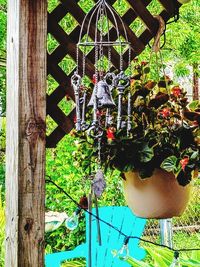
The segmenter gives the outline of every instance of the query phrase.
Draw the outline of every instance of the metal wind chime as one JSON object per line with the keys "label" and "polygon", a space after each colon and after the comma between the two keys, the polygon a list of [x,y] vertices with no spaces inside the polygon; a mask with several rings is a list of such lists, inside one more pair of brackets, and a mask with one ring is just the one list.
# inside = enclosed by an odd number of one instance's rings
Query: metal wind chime
{"label": "metal wind chime", "polygon": [[[103,133],[103,129],[112,126],[115,122],[117,130],[119,130],[126,125],[128,135],[131,128],[131,96],[129,92],[128,96],[127,115],[127,121],[122,120],[123,116],[122,112],[123,102],[123,95],[125,90],[130,84],[130,77],[125,74],[125,68],[127,68],[124,63],[123,53],[125,49],[128,50],[129,59],[128,66],[130,66],[131,54],[131,47],[127,35],[125,26],[121,18],[112,6],[109,5],[106,0],[99,0],[90,12],[85,17],[81,26],[79,41],[77,45],[77,68],[71,79],[71,82],[74,90],[76,106],[76,130],[85,132],[90,136],[98,141],[98,159],[99,167],[101,164],[101,138]],[[89,102],[87,99],[88,94],[87,87],[84,81],[87,65],[87,55],[86,53],[88,48],[94,48],[95,62],[95,72],[93,76],[93,91]],[[112,65],[113,49],[116,49],[119,54],[118,61],[119,70],[111,71],[113,69]],[[93,182],[95,188],[95,182],[102,180],[102,187],[106,187],[103,181],[103,174],[100,167]],[[115,103],[112,95],[114,90],[116,90],[118,94],[118,103]],[[96,187],[96,195],[100,195],[103,189]],[[111,114],[113,110],[117,110],[115,119]],[[105,113],[105,119],[101,120],[101,113]],[[87,112],[90,115],[92,109],[92,117],[88,120]],[[108,60],[108,64],[104,62],[105,56]],[[91,41],[89,35],[93,37],[94,41]],[[110,30],[113,26],[111,37]],[[81,53],[82,60],[79,59]]]}
{"label": "metal wind chime", "polygon": [[[92,185],[91,192],[88,199],[88,207],[91,212],[91,197],[94,193],[96,210],[98,215],[98,209],[97,198],[101,196],[106,186],[103,172],[101,168],[101,141],[103,133],[103,129],[107,129],[115,124],[118,131],[126,124],[128,134],[129,134],[131,123],[131,95],[128,96],[127,117],[127,121],[123,121],[123,115],[122,111],[123,105],[123,95],[125,90],[130,84],[130,77],[126,75],[124,71],[127,66],[124,65],[123,51],[128,48],[129,62],[128,66],[130,66],[131,54],[131,49],[125,26],[121,18],[111,5],[109,5],[106,0],[99,0],[93,8],[85,17],[82,23],[77,48],[77,68],[71,79],[71,83],[74,89],[76,108],[76,130],[80,132],[84,132],[94,139],[98,145],[98,169],[92,181]],[[89,48],[94,50],[95,62],[94,67],[92,95],[88,93],[87,86],[85,83],[85,78],[88,59],[86,53]],[[89,246],[88,265],[92,266],[91,261],[92,257],[91,246],[92,218],[89,215],[89,224],[90,242]],[[118,61],[119,70],[111,71],[114,69],[112,65],[113,54],[114,48],[119,52]],[[101,246],[101,240],[100,225],[97,218],[97,228],[99,244]],[[118,104],[113,101],[113,93],[115,90],[118,94]],[[112,113],[115,109],[117,115],[115,119]],[[103,62],[106,56],[108,63]],[[111,37],[110,30],[113,26]],[[103,120],[101,114],[105,114]],[[91,41],[90,36],[94,39]],[[124,39],[122,40],[122,35]]]}

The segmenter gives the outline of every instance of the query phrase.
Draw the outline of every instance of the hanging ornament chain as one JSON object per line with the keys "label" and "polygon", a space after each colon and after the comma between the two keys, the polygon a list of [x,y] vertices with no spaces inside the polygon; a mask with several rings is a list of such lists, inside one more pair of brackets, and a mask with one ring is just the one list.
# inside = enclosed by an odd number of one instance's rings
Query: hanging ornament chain
{"label": "hanging ornament chain", "polygon": [[[153,16],[158,20],[159,24],[159,28],[152,47],[150,47],[151,49],[149,62],[149,66],[151,64],[153,52],[155,53],[156,60],[155,64],[156,64],[158,79],[158,81],[160,77],[159,73],[160,71],[159,64],[159,60],[160,58],[160,62],[164,79],[166,86],[167,93],[170,94],[169,84],[168,83],[166,73],[165,71],[163,59],[161,50],[164,45],[161,46],[160,43],[161,43],[160,40],[162,35],[165,34],[166,27],[165,22],[162,17],[158,15],[159,16]],[[158,55],[159,53],[159,57]]]}
{"label": "hanging ornament chain", "polygon": [[86,62],[86,46],[84,47],[83,56],[83,69],[82,74],[83,80],[85,76]]}
{"label": "hanging ornament chain", "polygon": [[101,137],[98,137],[98,167],[100,170],[101,166]]}
{"label": "hanging ornament chain", "polygon": [[100,10],[100,41],[99,54],[100,66],[99,71],[100,69],[100,80],[102,79],[103,75],[104,66],[103,65],[103,54],[104,56],[103,48],[103,44],[102,46],[103,40],[103,29],[104,23],[103,25],[104,19],[103,5]]}
{"label": "hanging ornament chain", "polygon": [[120,47],[120,73],[123,69],[123,57],[122,44]]}
{"label": "hanging ornament chain", "polygon": [[79,47],[80,46],[76,45],[76,62],[77,66],[76,70],[77,76],[79,73]]}

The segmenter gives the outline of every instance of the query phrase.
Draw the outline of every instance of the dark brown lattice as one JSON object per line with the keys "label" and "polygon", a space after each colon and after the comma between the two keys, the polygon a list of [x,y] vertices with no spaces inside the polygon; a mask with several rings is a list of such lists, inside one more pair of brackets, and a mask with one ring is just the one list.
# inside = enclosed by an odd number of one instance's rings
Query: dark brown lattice
{"label": "dark brown lattice", "polygon": [[[82,0],[60,0],[60,2],[51,13],[48,14],[48,33],[50,37],[55,45],[54,50],[48,53],[48,72],[50,79],[54,79],[57,83],[57,88],[56,88],[47,94],[47,115],[53,119],[55,127],[47,137],[47,147],[55,147],[58,142],[67,134],[71,131],[74,125],[73,119],[75,114],[74,106],[72,104],[70,112],[64,112],[62,108],[62,101],[67,96],[68,100],[74,100],[74,95],[70,84],[70,80],[76,60],[76,45],[78,41],[80,26],[84,18],[85,14],[79,5]],[[155,36],[158,29],[158,22],[149,11],[148,8],[152,1],[150,0],[122,0],[126,2],[127,8],[124,14],[120,14],[125,24],[127,31],[129,40],[132,45],[132,59],[141,53],[152,38]],[[160,14],[166,22],[174,15],[174,0],[158,0],[158,2],[163,8],[160,13]],[[94,48],[87,54],[87,61],[86,74],[90,80],[94,72]],[[112,65],[118,69],[119,55],[113,47],[112,54]],[[135,33],[131,30],[133,23],[143,23],[142,33]],[[114,28],[110,28],[110,37],[117,39]],[[124,55],[124,65],[128,65],[128,51],[126,51]],[[117,9],[118,0],[110,0],[109,2]],[[92,40],[94,37],[95,28],[94,27],[90,34]],[[64,25],[66,21],[71,21],[70,25]],[[66,31],[63,30],[64,26],[68,27]],[[64,20],[67,15],[68,20]],[[82,57],[80,52],[80,62]],[[112,22],[112,18],[108,19]],[[69,64],[71,68],[67,68]]]}

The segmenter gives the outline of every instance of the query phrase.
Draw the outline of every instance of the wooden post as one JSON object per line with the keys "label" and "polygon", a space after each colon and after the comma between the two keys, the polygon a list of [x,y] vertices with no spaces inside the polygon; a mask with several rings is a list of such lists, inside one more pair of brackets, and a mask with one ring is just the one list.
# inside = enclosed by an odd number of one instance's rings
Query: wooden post
{"label": "wooden post", "polygon": [[46,89],[46,43],[47,21],[47,0],[8,0],[8,26],[7,49],[7,130],[6,153],[6,242],[6,252],[5,267],[44,267],[44,237],[45,205],[45,133],[46,99],[45,95]]}

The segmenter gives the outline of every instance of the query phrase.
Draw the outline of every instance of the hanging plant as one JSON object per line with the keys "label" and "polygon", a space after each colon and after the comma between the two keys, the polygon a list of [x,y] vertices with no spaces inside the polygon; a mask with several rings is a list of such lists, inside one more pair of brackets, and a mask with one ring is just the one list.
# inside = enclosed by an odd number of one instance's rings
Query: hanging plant
{"label": "hanging plant", "polygon": [[[117,131],[117,122],[113,120],[116,116],[117,108],[112,109],[110,115],[110,122],[103,130],[101,141],[101,164],[106,169],[117,169],[122,172],[133,171],[138,171],[142,179],[147,178],[151,176],[156,168],[162,169],[168,172],[172,172],[180,185],[184,186],[191,182],[192,176],[200,167],[199,151],[200,115],[199,109],[197,101],[189,103],[184,90],[169,79],[166,86],[164,77],[157,82],[147,78],[147,73],[151,70],[144,63],[137,67],[131,79],[130,88],[127,88],[123,97],[123,103],[125,107],[128,105],[128,92],[131,92],[131,128],[127,134],[127,110],[123,110],[122,120],[122,128]],[[97,152],[97,140],[88,136],[87,131],[78,133],[77,131],[76,136],[80,139],[79,148],[76,154],[77,160],[80,156],[81,163],[86,169],[91,167],[91,162],[96,162]],[[98,112],[98,118],[103,126],[106,119],[106,112]],[[118,95],[114,88],[113,96],[115,103]],[[83,157],[86,159],[82,161]]]}
{"label": "hanging plant", "polygon": [[[191,181],[193,177],[197,176],[200,165],[200,155],[199,151],[200,145],[200,130],[199,126],[200,122],[199,101],[189,103],[185,90],[167,77],[163,77],[157,81],[148,78],[150,70],[149,66],[145,62],[136,66],[131,79],[130,86],[126,88],[122,100],[122,115],[121,128],[117,129],[117,122],[116,115],[118,111],[116,106],[109,110],[109,118],[106,125],[107,115],[104,110],[98,110],[98,120],[101,126],[101,146],[99,151],[99,139],[89,136],[87,130],[75,133],[79,141],[79,146],[75,156],[76,159],[86,172],[90,173],[95,170],[97,164],[99,164],[98,155],[100,152],[101,166],[105,171],[117,169],[121,172],[125,182],[125,196],[129,205],[138,216],[145,217],[163,218],[181,214],[185,208],[189,198],[188,188],[187,186]],[[147,200],[146,205],[143,195],[132,203],[132,198],[133,192],[129,192],[131,187],[137,183],[141,185],[146,195],[151,195],[151,201]],[[163,197],[167,192],[168,196],[162,199],[154,199],[155,191],[151,193],[147,192],[146,185],[151,181],[156,184],[156,192]],[[164,207],[158,207],[159,213],[154,204],[158,203],[162,204],[167,202],[172,204],[165,215]],[[114,87],[112,94],[114,102],[117,103],[118,93]],[[85,122],[89,125],[89,121],[92,110],[88,111]],[[160,184],[167,180],[170,184]],[[177,195],[176,202],[173,196]],[[136,190],[133,195],[137,195]],[[174,188],[175,192],[171,190]],[[144,208],[145,204],[147,209]]]}
{"label": "hanging plant", "polygon": [[[160,39],[165,30],[165,23],[161,16],[154,16],[158,21],[159,25],[150,56],[151,61],[152,53],[156,53],[156,74],[150,79],[151,65],[146,62],[136,65],[133,72],[131,66],[131,45],[123,21],[106,1],[99,1],[91,12],[87,14],[80,31],[79,41],[77,45],[77,68],[72,77],[71,81],[75,96],[76,108],[76,116],[75,120],[77,135],[80,141],[79,148],[75,156],[86,173],[95,178],[93,182],[93,189],[95,194],[101,196],[105,187],[104,174],[108,169],[121,171],[124,181],[125,197],[129,205],[138,216],[145,217],[167,217],[180,214],[185,207],[188,199],[188,191],[182,188],[189,184],[195,171],[200,168],[198,137],[199,133],[200,113],[198,109],[191,110],[185,91],[174,83],[165,75],[160,48]],[[87,46],[93,46],[95,58],[93,82],[89,85],[84,82],[86,67],[86,50]],[[90,31],[91,19],[96,15],[96,26],[99,30],[99,34],[95,31],[95,41],[82,41],[83,29],[87,27],[87,35]],[[110,35],[104,36],[104,28],[109,29],[109,19],[103,20],[110,13],[115,19],[115,30],[119,40],[112,40]],[[112,50],[116,45],[119,49],[119,69],[111,73]],[[128,68],[125,72],[124,55],[124,48],[128,53]],[[82,64],[79,59],[79,47],[84,48]],[[155,80],[163,67],[163,75],[161,79]],[[120,41],[121,30],[126,38]],[[163,208],[165,203],[169,203],[168,209]],[[162,67],[158,63],[158,57],[159,53]],[[86,23],[91,14],[90,23]],[[109,58],[106,65],[104,58]],[[157,209],[153,206],[160,203]],[[137,199],[131,197],[138,195]],[[148,196],[145,201],[144,195]],[[153,215],[148,213],[153,211]],[[138,211],[135,207],[140,208]]]}

